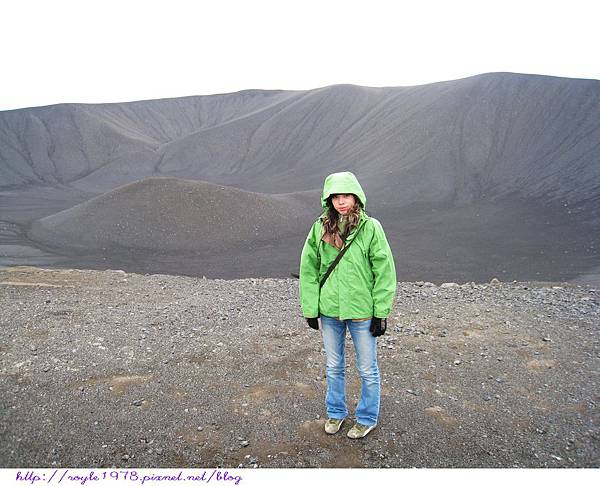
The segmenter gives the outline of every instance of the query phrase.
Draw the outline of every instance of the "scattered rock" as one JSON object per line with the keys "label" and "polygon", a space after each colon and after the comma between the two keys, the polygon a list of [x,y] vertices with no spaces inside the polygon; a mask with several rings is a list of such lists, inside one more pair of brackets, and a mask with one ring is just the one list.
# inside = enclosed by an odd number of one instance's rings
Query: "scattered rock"
{"label": "scattered rock", "polygon": [[[594,467],[599,434],[589,423],[595,382],[589,373],[598,369],[600,308],[597,294],[571,283],[556,290],[542,283],[489,285],[470,283],[444,291],[401,281],[386,335],[378,340],[382,353],[382,403],[388,425],[368,437],[368,443],[347,442],[324,435],[325,362],[320,333],[309,330],[297,310],[297,282],[290,279],[209,280],[163,275],[128,275],[126,283],[109,272],[86,271],[70,275],[84,280],[75,287],[4,287],[0,312],[0,350],[4,380],[0,380],[0,388],[10,420],[5,420],[0,455],[8,466],[18,466],[17,459],[55,468],[71,463],[135,467],[167,467],[195,461],[237,467],[331,467],[535,467],[554,463],[558,466]],[[351,336],[347,340],[348,395],[352,413],[361,393]],[[410,449],[425,435],[438,444],[438,454],[410,455]],[[51,282],[65,281],[67,274],[52,269],[43,276]],[[19,437],[36,437],[38,453]],[[475,438],[474,447],[457,447],[465,437]],[[543,423],[549,432],[534,432]]]}

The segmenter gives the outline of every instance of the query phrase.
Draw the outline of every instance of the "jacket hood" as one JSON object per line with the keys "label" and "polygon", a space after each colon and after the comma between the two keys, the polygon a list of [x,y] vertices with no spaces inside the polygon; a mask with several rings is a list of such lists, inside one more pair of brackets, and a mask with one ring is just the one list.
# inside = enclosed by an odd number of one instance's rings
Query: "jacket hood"
{"label": "jacket hood", "polygon": [[328,175],[324,182],[323,192],[321,201],[323,209],[327,211],[327,199],[332,194],[353,194],[361,201],[364,210],[366,208],[367,199],[363,190],[355,175],[351,172],[339,172]]}

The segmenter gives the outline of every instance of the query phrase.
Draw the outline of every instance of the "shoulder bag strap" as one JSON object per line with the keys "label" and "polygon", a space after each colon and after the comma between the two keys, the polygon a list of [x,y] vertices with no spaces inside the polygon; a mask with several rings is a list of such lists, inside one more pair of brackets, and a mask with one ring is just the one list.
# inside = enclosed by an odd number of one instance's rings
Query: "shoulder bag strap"
{"label": "shoulder bag strap", "polygon": [[364,224],[364,222],[358,229],[353,238],[338,254],[334,261],[332,262],[327,271],[322,278],[320,282],[320,287],[321,289],[330,274],[341,259],[351,244],[356,238],[360,230]]}

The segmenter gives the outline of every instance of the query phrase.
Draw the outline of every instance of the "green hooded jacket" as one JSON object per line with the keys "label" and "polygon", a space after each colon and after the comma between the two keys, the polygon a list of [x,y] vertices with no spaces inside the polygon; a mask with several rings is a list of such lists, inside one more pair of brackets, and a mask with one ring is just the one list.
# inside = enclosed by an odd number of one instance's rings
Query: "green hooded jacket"
{"label": "green hooded jacket", "polygon": [[[299,291],[303,317],[317,317],[324,315],[344,320],[349,319],[362,319],[374,317],[386,318],[390,314],[396,291],[396,274],[394,260],[381,223],[376,219],[365,214],[366,197],[356,177],[350,172],[340,172],[329,175],[325,180],[322,197],[323,213],[312,226],[306,240],[301,254]],[[346,245],[358,235],[336,266],[320,290],[319,282],[340,250],[322,240],[323,232],[322,222],[327,214],[327,198],[332,194],[353,194],[361,201],[363,206],[359,223],[346,238]]]}

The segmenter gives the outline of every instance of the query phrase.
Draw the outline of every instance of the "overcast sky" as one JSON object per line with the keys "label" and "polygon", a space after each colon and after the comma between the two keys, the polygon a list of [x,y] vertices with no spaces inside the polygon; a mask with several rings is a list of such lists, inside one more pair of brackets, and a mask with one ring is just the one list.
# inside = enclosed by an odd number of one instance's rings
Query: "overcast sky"
{"label": "overcast sky", "polygon": [[343,82],[368,86],[407,86],[461,78],[486,72],[505,71],[600,79],[598,12],[594,1],[575,0],[565,1],[499,1],[435,0],[401,1],[305,0],[301,1],[245,0],[150,1],[114,0],[9,0],[0,3],[0,40],[2,47],[0,82],[0,110],[68,102],[113,102],[229,92],[245,89],[309,89]]}

